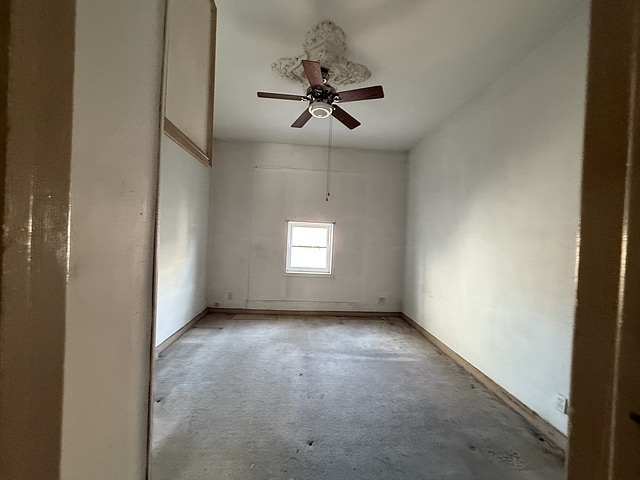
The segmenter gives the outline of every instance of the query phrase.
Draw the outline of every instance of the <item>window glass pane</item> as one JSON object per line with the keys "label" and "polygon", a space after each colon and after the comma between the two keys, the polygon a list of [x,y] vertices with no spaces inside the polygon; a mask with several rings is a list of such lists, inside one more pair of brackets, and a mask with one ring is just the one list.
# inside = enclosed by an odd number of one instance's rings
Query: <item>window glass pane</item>
{"label": "window glass pane", "polygon": [[290,265],[294,268],[310,268],[327,269],[327,248],[292,247],[291,250]]}
{"label": "window glass pane", "polygon": [[323,227],[314,227],[292,226],[292,233],[291,244],[297,246],[327,247],[327,228]]}

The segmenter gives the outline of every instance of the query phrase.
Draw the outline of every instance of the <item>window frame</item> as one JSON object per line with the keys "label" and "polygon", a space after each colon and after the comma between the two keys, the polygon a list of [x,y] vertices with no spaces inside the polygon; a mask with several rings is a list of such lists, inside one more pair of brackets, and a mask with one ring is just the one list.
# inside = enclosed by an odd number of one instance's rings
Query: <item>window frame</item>
{"label": "window frame", "polygon": [[[287,231],[285,261],[285,274],[301,275],[328,276],[333,275],[333,240],[335,222],[320,222],[298,221],[287,220]],[[291,253],[293,247],[314,248],[326,248],[326,252],[327,268],[302,267],[291,267]],[[327,247],[316,247],[304,245],[292,245],[292,234],[294,227],[299,227],[322,228],[327,230]]]}

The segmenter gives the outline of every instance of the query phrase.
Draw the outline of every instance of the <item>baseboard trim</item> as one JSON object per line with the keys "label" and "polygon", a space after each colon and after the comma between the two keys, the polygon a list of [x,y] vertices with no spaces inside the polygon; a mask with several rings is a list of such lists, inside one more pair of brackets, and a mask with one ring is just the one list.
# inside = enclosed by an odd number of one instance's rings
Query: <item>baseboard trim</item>
{"label": "baseboard trim", "polygon": [[159,355],[176,341],[189,330],[198,322],[208,314],[208,308],[206,308],[191,320],[156,347],[155,350],[156,357]]}
{"label": "baseboard trim", "polygon": [[564,455],[566,455],[568,444],[568,440],[566,436],[524,404],[513,396],[503,388],[476,368],[407,315],[401,312],[400,316],[431,343],[443,353],[449,357],[487,388],[505,403],[519,414],[532,426],[536,433],[542,436],[549,443],[556,448]]}
{"label": "baseboard trim", "polygon": [[244,314],[263,315],[281,315],[304,316],[329,316],[352,317],[401,317],[402,313],[398,312],[362,311],[335,311],[303,310],[287,310],[253,309],[230,308],[208,307],[208,313]]}

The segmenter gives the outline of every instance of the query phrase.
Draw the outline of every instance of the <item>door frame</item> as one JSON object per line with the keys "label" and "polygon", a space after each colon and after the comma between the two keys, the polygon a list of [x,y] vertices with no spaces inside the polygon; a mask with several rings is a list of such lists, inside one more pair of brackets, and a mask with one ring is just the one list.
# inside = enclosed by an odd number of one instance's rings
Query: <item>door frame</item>
{"label": "door frame", "polygon": [[640,427],[630,419],[630,412],[640,412],[640,281],[640,2],[634,0],[592,0],[584,148],[578,281],[572,368],[569,443],[567,467],[569,480],[635,480],[640,478]]}

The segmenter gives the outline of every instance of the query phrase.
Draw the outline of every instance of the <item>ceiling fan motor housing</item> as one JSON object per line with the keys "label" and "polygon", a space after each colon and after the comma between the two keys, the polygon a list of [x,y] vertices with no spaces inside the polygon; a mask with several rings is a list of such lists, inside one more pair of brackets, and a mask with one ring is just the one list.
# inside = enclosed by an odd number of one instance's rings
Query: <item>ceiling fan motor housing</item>
{"label": "ceiling fan motor housing", "polygon": [[327,118],[332,114],[333,110],[332,103],[337,96],[334,88],[328,84],[324,84],[322,87],[314,86],[309,87],[307,91],[307,96],[309,99],[309,107],[308,109],[312,116],[316,118]]}

